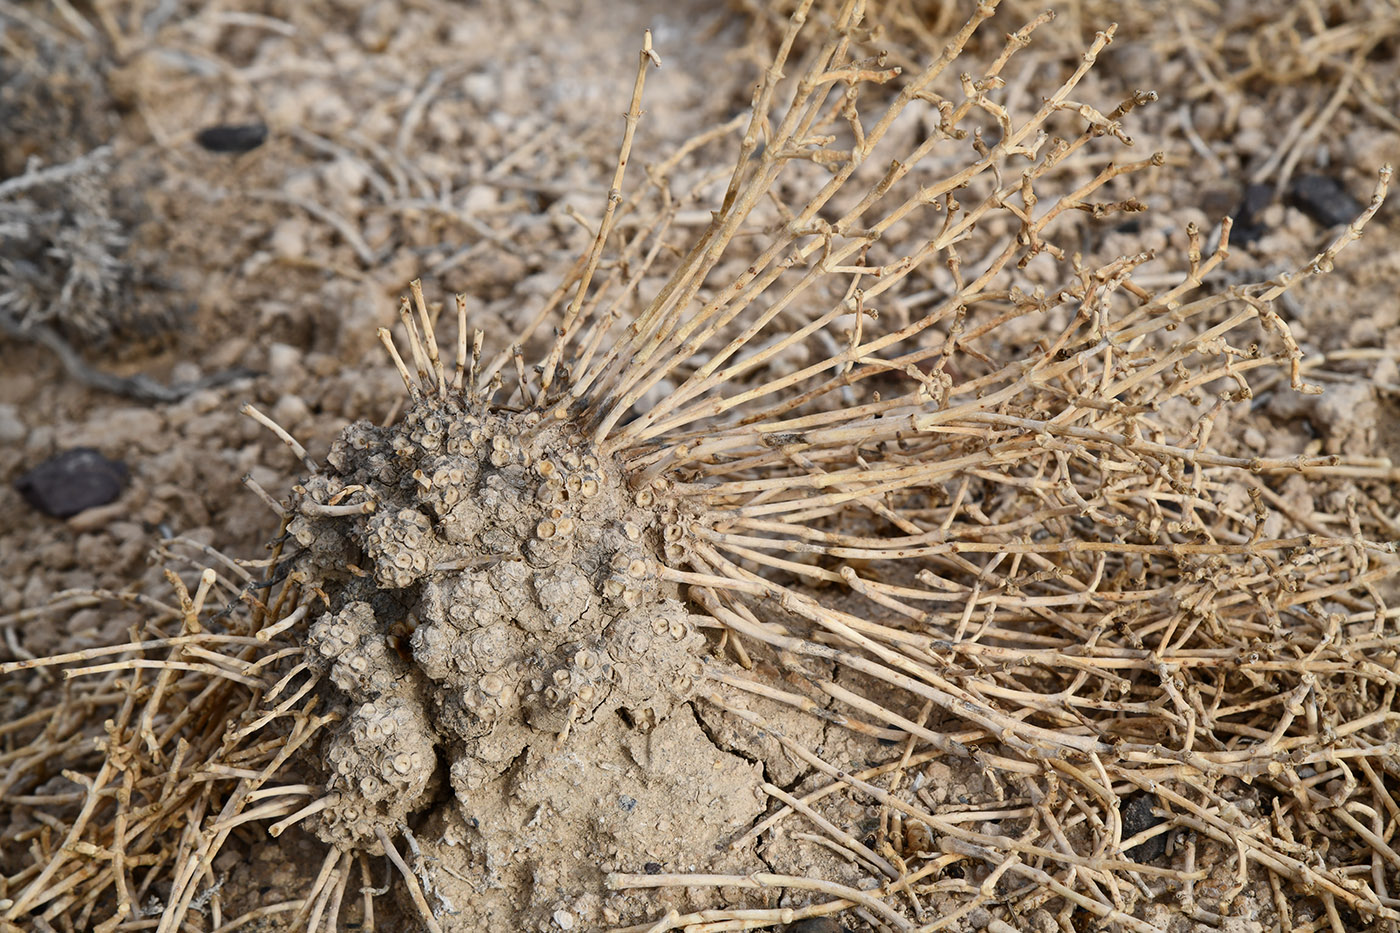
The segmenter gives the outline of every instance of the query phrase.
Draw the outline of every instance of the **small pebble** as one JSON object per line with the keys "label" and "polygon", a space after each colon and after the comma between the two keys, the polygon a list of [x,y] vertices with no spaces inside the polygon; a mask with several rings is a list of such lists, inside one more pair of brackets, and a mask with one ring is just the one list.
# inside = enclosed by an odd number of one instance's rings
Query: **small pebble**
{"label": "small pebble", "polygon": [[88,420],[71,428],[71,443],[76,447],[128,450],[134,444],[153,451],[163,449],[162,433],[165,421],[160,414],[148,407],[142,406],[128,406],[101,410],[91,415]]}
{"label": "small pebble", "polygon": [[50,516],[67,519],[86,509],[112,502],[121,492],[128,473],[126,464],[106,458],[93,448],[81,447],[66,451],[41,463],[20,477],[14,485],[32,506]]}
{"label": "small pebble", "polygon": [[1351,196],[1340,182],[1329,176],[1313,174],[1296,176],[1289,185],[1286,201],[1325,228],[1352,222],[1364,209],[1362,203]]}
{"label": "small pebble", "polygon": [[484,72],[467,75],[462,81],[462,88],[468,99],[479,105],[485,106],[490,110],[494,110],[494,104],[498,90],[498,79],[492,75]]}
{"label": "small pebble", "polygon": [[1269,184],[1255,183],[1247,186],[1240,203],[1233,213],[1234,224],[1231,231],[1231,243],[1241,245],[1251,243],[1264,235],[1268,227],[1262,216],[1273,201],[1273,186]]}
{"label": "small pebble", "polygon": [[309,226],[299,218],[289,218],[278,223],[274,228],[269,240],[269,245],[274,255],[282,259],[294,261],[301,259],[306,255]]}
{"label": "small pebble", "polygon": [[567,911],[561,909],[555,911],[553,914],[554,921],[559,928],[566,931],[574,928],[574,917]]}
{"label": "small pebble", "polygon": [[499,190],[491,186],[478,184],[469,187],[465,196],[463,205],[468,212],[474,214],[486,211],[494,207],[499,203],[500,197]]}
{"label": "small pebble", "polygon": [[272,376],[279,378],[286,378],[303,373],[301,352],[293,346],[283,343],[274,343],[267,349],[267,364],[269,372]]}
{"label": "small pebble", "polygon": [[100,506],[87,509],[69,519],[68,526],[77,533],[91,533],[105,528],[113,521],[125,515],[128,506],[120,502],[113,502],[104,506]]}
{"label": "small pebble", "polygon": [[182,360],[173,366],[170,373],[170,380],[173,385],[194,385],[204,376],[198,364],[188,360]]}
{"label": "small pebble", "polygon": [[331,163],[325,168],[323,175],[328,185],[344,196],[354,196],[363,191],[368,179],[367,173],[356,161],[346,158],[341,158]]}
{"label": "small pebble", "polygon": [[207,127],[196,134],[196,142],[208,151],[223,153],[241,153],[250,151],[262,145],[267,139],[268,129],[265,123],[250,123],[248,124],[230,124]]}
{"label": "small pebble", "polygon": [[311,411],[308,405],[300,396],[293,394],[286,394],[281,397],[273,407],[270,414],[274,421],[291,432],[303,424],[311,418]]}
{"label": "small pebble", "polygon": [[16,443],[24,439],[28,429],[19,415],[17,406],[10,404],[0,404],[0,443]]}
{"label": "small pebble", "polygon": [[844,933],[844,928],[834,919],[830,917],[810,917],[787,925],[782,928],[783,933]]}
{"label": "small pebble", "polygon": [[[1122,835],[1125,839],[1165,822],[1163,818],[1154,814],[1152,808],[1158,804],[1155,795],[1143,793],[1130,798],[1127,802],[1121,805],[1120,811],[1122,822]],[[1162,833],[1126,851],[1128,857],[1139,863],[1151,862],[1166,853],[1167,833]]]}

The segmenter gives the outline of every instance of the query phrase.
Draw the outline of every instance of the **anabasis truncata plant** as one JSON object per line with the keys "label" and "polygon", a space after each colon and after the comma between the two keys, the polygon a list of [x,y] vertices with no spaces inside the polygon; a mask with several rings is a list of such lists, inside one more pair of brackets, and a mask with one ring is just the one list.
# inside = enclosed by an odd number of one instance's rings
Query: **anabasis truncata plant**
{"label": "anabasis truncata plant", "polygon": [[[621,717],[628,727],[648,731],[700,685],[702,642],[667,564],[681,564],[694,506],[668,494],[669,482],[629,483],[617,459],[607,455],[544,393],[521,410],[493,402],[494,388],[476,389],[476,358],[468,365],[464,342],[449,385],[421,289],[413,283],[422,337],[404,305],[417,378],[389,344],[409,391],[409,407],[397,425],[382,429],[362,421],[346,429],[327,456],[327,466],[298,487],[286,533],[302,548],[297,570],[328,594],[329,609],[307,627],[308,666],[326,679],[348,715],[322,740],[330,772],[315,825],[324,841],[344,847],[377,846],[376,833],[395,833],[408,814],[434,802],[434,777],[447,779],[460,799],[468,799],[497,777],[543,732],[559,751],[577,724]],[[466,340],[464,301],[459,299],[459,334]],[[440,755],[447,758],[446,774],[435,775]]]}
{"label": "anabasis truncata plant", "polygon": [[[1229,244],[1229,221],[1208,238],[1192,227],[1179,283],[1152,289],[1138,280],[1148,252],[1091,265],[1056,240],[1072,220],[1142,210],[1118,180],[1164,161],[1103,162],[1100,146],[1131,143],[1121,122],[1150,92],[1099,108],[1074,96],[1114,29],[1099,33],[1074,70],[1025,114],[1005,105],[1003,71],[1049,14],[1010,34],[991,60],[950,80],[950,66],[998,6],[987,0],[921,73],[890,67],[858,4],[798,4],[745,117],[695,138],[629,197],[623,188],[652,48],[645,44],[609,203],[590,249],[510,348],[486,358],[461,296],[446,321],[416,283],[402,307],[403,339],[380,333],[408,393],[401,419],[346,427],[321,464],[260,411],[310,471],[286,502],[258,489],[283,522],[272,565],[260,580],[234,561],[206,571],[177,608],[157,603],[138,642],[4,667],[7,671],[127,655],[68,675],[125,672],[125,692],[73,689],[33,721],[48,723],[11,762],[4,788],[34,787],[66,767],[67,806],[0,894],[6,924],[74,918],[116,931],[159,915],[158,931],[209,927],[198,910],[218,893],[213,865],[233,832],[267,824],[272,837],[318,839],[326,854],[303,897],[247,910],[220,930],[285,912],[295,929],[332,930],[402,909],[428,929],[756,929],[840,913],[853,928],[909,930],[997,922],[1076,930],[1094,922],[1158,931],[1164,903],[1208,923],[1248,909],[1394,922],[1397,644],[1392,609],[1397,560],[1366,483],[1394,480],[1388,463],[1245,454],[1225,430],[1262,379],[1305,393],[1300,349],[1273,303],[1298,280],[1326,270],[1382,204],[1387,168],[1365,213],[1299,272],[1255,285],[1212,286]],[[1339,516],[1298,515],[1276,486],[1293,475],[1342,505]],[[712,752],[704,768],[674,751],[700,730],[752,762]],[[75,752],[93,706],[108,711],[97,765]],[[714,209],[699,235],[676,245],[677,216],[692,202]],[[963,801],[930,784],[938,767],[959,770]],[[732,169],[713,174],[717,150],[738,145]]]}

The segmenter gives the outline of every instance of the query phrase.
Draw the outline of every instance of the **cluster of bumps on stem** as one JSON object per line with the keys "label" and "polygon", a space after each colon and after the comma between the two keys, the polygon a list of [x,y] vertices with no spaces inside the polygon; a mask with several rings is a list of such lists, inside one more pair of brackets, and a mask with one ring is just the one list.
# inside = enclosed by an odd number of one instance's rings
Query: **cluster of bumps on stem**
{"label": "cluster of bumps on stem", "polygon": [[[1100,110],[1074,96],[1114,31],[1099,33],[1068,76],[1024,116],[1003,97],[1005,66],[1048,16],[1012,33],[978,75],[947,82],[945,72],[998,6],[987,0],[925,69],[909,74],[864,51],[863,3],[797,4],[747,114],[686,144],[629,197],[622,188],[653,50],[645,45],[607,208],[591,248],[509,348],[484,364],[459,299],[454,373],[438,359],[437,314],[417,289],[402,310],[410,360],[383,334],[410,398],[398,425],[347,427],[322,466],[265,417],[312,471],[288,504],[260,492],[281,517],[297,571],[281,581],[204,583],[178,607],[152,606],[154,625],[180,619],[181,634],[118,647],[204,672],[238,725],[189,754],[168,686],[123,700],[108,727],[109,756],[82,799],[121,779],[128,799],[168,814],[191,801],[160,931],[178,929],[215,854],[236,826],[276,817],[274,835],[304,820],[332,847],[296,915],[309,929],[334,929],[356,858],[370,893],[367,852],[388,854],[430,930],[440,918],[394,841],[443,784],[468,798],[524,742],[566,743],[613,711],[644,730],[684,700],[707,704],[772,738],[825,782],[801,800],[765,784],[776,810],[736,846],[802,815],[833,847],[880,874],[877,888],[783,875],[612,874],[611,888],[790,888],[811,901],[797,911],[667,916],[649,931],[714,920],[775,923],[848,909],[902,931],[926,918],[924,898],[961,913],[1007,894],[1022,912],[1053,908],[1151,931],[1139,908],[1173,889],[1195,906],[1196,844],[1231,853],[1240,880],[1261,869],[1282,905],[1285,886],[1370,919],[1396,921],[1394,851],[1354,814],[1395,826],[1397,631],[1381,593],[1398,571],[1384,516],[1368,505],[1366,483],[1393,480],[1387,464],[1235,455],[1212,443],[1214,425],[1267,379],[1303,391],[1300,349],[1271,303],[1357,238],[1386,195],[1387,168],[1366,211],[1297,275],[1222,289],[1209,283],[1228,252],[1228,221],[1211,244],[1192,227],[1180,284],[1154,291],[1134,279],[1151,255],[1120,256],[1091,269],[1055,244],[1058,225],[1142,207],[1131,199],[1094,202],[1095,191],[1162,158],[1104,166],[1090,158],[1149,93]],[[3,919],[130,891],[138,849],[157,840],[92,820],[86,804],[66,823],[69,841],[10,890]],[[861,773],[825,759],[764,718],[755,695],[899,746],[897,758]],[[669,184],[737,138],[738,156],[726,181],[691,193],[718,205],[708,226],[681,249],[668,249],[681,207]],[[970,806],[996,811],[999,828],[949,817],[904,776],[936,756],[983,776]],[[816,818],[811,802],[834,791],[883,808],[878,840]],[[1346,500],[1345,514],[1301,520],[1283,505],[1277,485],[1293,474]],[[200,623],[205,596],[217,583],[252,606],[222,631]],[[1186,863],[1138,870],[1143,843],[1170,833],[1188,839]],[[321,784],[276,783],[306,748],[321,748]],[[1250,784],[1271,787],[1274,813],[1256,820],[1236,805]],[[1089,180],[1055,198],[1039,191],[1066,176]],[[1143,803],[1159,822],[1129,827],[1123,814]],[[111,855],[93,868],[77,859],[82,844]],[[238,668],[208,670],[215,651],[234,652]],[[534,367],[520,351],[551,327]],[[37,744],[34,760],[62,762],[63,748]],[[1208,905],[1226,915],[1244,880]],[[1053,139],[1047,128],[1070,121],[1078,133]],[[783,80],[801,40],[803,70]],[[929,286],[901,302],[915,274]],[[1307,840],[1340,840],[1321,856]],[[891,132],[920,115],[919,133]]]}

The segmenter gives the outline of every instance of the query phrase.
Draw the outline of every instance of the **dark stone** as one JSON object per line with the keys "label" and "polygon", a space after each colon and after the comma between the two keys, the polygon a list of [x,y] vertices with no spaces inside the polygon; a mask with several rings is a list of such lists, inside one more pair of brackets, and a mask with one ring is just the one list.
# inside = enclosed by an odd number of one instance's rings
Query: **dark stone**
{"label": "dark stone", "polygon": [[1272,185],[1257,183],[1246,186],[1240,203],[1232,215],[1234,222],[1230,239],[1232,244],[1245,245],[1259,239],[1267,232],[1267,227],[1262,223],[1261,216],[1264,211],[1274,200],[1274,190]]}
{"label": "dark stone", "polygon": [[1287,203],[1301,211],[1320,225],[1327,227],[1351,223],[1364,209],[1364,205],[1349,194],[1340,182],[1329,176],[1310,174],[1293,177],[1287,192]]}
{"label": "dark stone", "polygon": [[268,128],[264,123],[251,123],[249,124],[232,124],[211,126],[199,131],[195,138],[199,145],[209,151],[223,153],[243,153],[259,147],[267,140]]}
{"label": "dark stone", "polygon": [[15,487],[33,507],[53,517],[66,518],[92,507],[103,505],[115,500],[121,492],[128,473],[126,464],[106,458],[93,448],[82,447],[68,450],[37,465],[15,481]]}
{"label": "dark stone", "polygon": [[646,862],[643,867],[646,874],[652,875],[659,874],[663,868],[658,862]]}
{"label": "dark stone", "polygon": [[781,928],[784,933],[845,933],[845,929],[834,919],[830,917],[812,917],[788,924]]}
{"label": "dark stone", "polygon": [[[1119,806],[1122,823],[1122,837],[1126,839],[1165,822],[1163,818],[1153,813],[1153,809],[1159,802],[1154,794],[1141,793],[1130,798]],[[1168,833],[1163,832],[1126,851],[1129,858],[1139,863],[1145,863],[1153,861],[1165,854]]]}

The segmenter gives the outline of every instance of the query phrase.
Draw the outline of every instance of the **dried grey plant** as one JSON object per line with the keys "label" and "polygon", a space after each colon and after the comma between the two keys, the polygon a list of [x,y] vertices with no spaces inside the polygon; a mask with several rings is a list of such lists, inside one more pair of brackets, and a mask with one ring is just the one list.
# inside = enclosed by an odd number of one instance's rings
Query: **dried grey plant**
{"label": "dried grey plant", "polygon": [[105,145],[69,161],[43,167],[32,160],[23,173],[0,182],[0,335],[45,346],[56,355],[70,378],[99,389],[147,401],[174,401],[201,387],[221,384],[247,374],[241,369],[212,374],[190,384],[167,386],[144,374],[120,377],[92,365],[83,351],[110,346],[114,339],[173,329],[175,319],[168,311],[150,312],[137,293],[156,284],[140,262],[129,256],[130,224],[118,218],[113,192],[119,187],[113,180],[114,158],[112,145]]}
{"label": "dried grey plant", "polygon": [[[128,168],[143,161],[143,154],[118,144],[120,125],[109,87],[110,51],[89,38],[74,38],[36,14],[5,4],[0,5],[0,39],[7,51],[0,63],[0,122],[7,134],[0,158],[0,335],[45,347],[55,355],[71,379],[96,388],[146,401],[175,401],[197,388],[221,384],[248,373],[242,370],[211,374],[191,384],[167,386],[144,374],[120,377],[92,362],[95,354],[126,342],[174,333],[183,316],[146,252],[132,246],[143,212],[141,184],[133,186]],[[68,27],[82,19],[64,4],[58,11]]]}
{"label": "dried grey plant", "polygon": [[112,174],[116,162],[110,141],[117,127],[106,86],[102,54],[44,23],[41,17],[7,4],[0,8],[0,33],[7,52],[0,66],[0,123],[6,127],[6,144],[0,158],[0,323],[11,335],[56,327],[73,341],[102,342],[130,319],[129,301],[121,301],[133,274],[125,255],[131,237],[114,204]]}
{"label": "dried grey plant", "polygon": [[[907,74],[871,51],[861,3],[796,7],[745,117],[698,137],[624,193],[651,45],[644,47],[617,168],[593,244],[511,346],[486,356],[462,296],[447,316],[415,286],[402,305],[402,338],[380,332],[408,396],[397,424],[348,426],[322,462],[251,406],[307,468],[286,499],[249,484],[283,522],[273,558],[253,568],[225,559],[169,606],[142,596],[151,618],[130,643],[3,665],[5,675],[66,664],[67,689],[0,733],[13,737],[0,792],[31,850],[0,887],[5,930],[35,918],[110,931],[136,926],[137,905],[160,891],[159,933],[196,925],[218,853],[236,830],[306,828],[327,853],[306,892],[213,926],[223,931],[286,912],[296,928],[333,931],[345,919],[373,928],[379,856],[427,930],[469,929],[480,923],[433,861],[471,804],[607,737],[662,728],[679,707],[707,706],[737,728],[770,737],[821,779],[800,794],[760,782],[773,807],[731,846],[768,842],[794,821],[842,860],[842,872],[594,872],[607,891],[726,889],[747,902],[654,916],[588,916],[630,931],[753,929],[841,913],[873,929],[937,930],[970,917],[1157,930],[1146,908],[1170,900],[1196,921],[1221,922],[1252,883],[1265,886],[1279,914],[1395,923],[1396,717],[1395,545],[1365,483],[1395,481],[1389,463],[1333,457],[1241,457],[1219,451],[1212,431],[1271,371],[1302,393],[1302,353],[1272,303],[1303,278],[1325,272],[1381,205],[1391,173],[1385,169],[1367,211],[1297,273],[1253,285],[1210,286],[1229,249],[1228,220],[1210,250],[1192,227],[1179,283],[1156,290],[1134,280],[1152,255],[1125,255],[1093,267],[1055,241],[1067,218],[1141,210],[1117,180],[1163,162],[1098,159],[1105,146],[1130,145],[1122,120],[1152,94],[1095,107],[1075,94],[1115,30],[1100,32],[1074,70],[1026,114],[1000,101],[1004,68],[1048,15],[1007,36],[1000,53],[953,78],[949,68],[998,4],[986,0],[923,71]],[[770,711],[783,706],[894,746],[889,760],[864,769],[803,745]],[[942,759],[981,777],[972,799],[951,808],[932,798],[919,769]],[[1298,515],[1271,483],[1292,474],[1333,495],[1338,514]],[[677,250],[671,223],[692,202],[714,207],[708,227]],[[873,836],[824,807],[841,797],[879,809]],[[1184,841],[1169,864],[1139,854],[1168,833]],[[1208,846],[1229,869],[1222,884],[1195,863]],[[1248,787],[1268,787],[1266,813],[1243,804]],[[616,853],[557,854],[598,866]],[[916,270],[933,286],[900,298]],[[68,790],[35,790],[63,768]],[[70,593],[59,607],[113,596]],[[104,717],[97,757],[84,741]]]}
{"label": "dried grey plant", "polygon": [[21,175],[0,182],[0,310],[7,331],[18,334],[43,325],[59,325],[79,337],[96,341],[110,336],[120,312],[117,300],[129,270],[122,256],[130,240],[110,212],[112,150],[107,145],[71,161],[45,167],[31,163]]}

